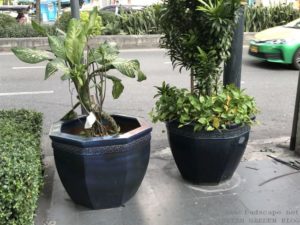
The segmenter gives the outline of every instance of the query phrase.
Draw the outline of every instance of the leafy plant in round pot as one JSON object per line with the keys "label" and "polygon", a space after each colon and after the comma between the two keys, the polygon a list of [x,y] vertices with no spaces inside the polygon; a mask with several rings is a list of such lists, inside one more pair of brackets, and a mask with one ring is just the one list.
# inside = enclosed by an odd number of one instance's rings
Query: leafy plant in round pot
{"label": "leafy plant in round pot", "polygon": [[[11,49],[19,59],[28,63],[38,63],[44,61],[48,61],[45,72],[46,80],[58,71],[62,72],[61,79],[69,81],[72,87],[76,90],[78,102],[73,107],[59,122],[53,125],[50,132],[56,165],[60,178],[66,190],[74,202],[95,209],[110,208],[122,205],[136,193],[144,177],[149,161],[151,132],[152,128],[142,119],[123,115],[110,115],[103,110],[103,106],[108,82],[112,81],[112,95],[115,99],[120,96],[124,88],[121,80],[116,76],[111,75],[111,71],[118,71],[125,76],[133,78],[137,77],[138,82],[146,79],[137,60],[126,60],[118,57],[118,51],[114,45],[107,43],[100,43],[97,48],[89,48],[88,39],[96,32],[94,26],[97,16],[97,12],[95,8],[90,15],[88,22],[82,22],[73,18],[69,23],[67,33],[60,31],[57,36],[48,36],[50,52],[45,51],[18,47]],[[78,117],[74,109],[80,105],[86,115]],[[33,27],[40,32],[45,32],[42,27],[33,22]]]}
{"label": "leafy plant in round pot", "polygon": [[174,67],[180,67],[180,72],[184,68],[190,71],[191,86],[190,90],[177,88],[165,83],[158,88],[157,101],[151,113],[154,122],[161,121],[166,122],[168,137],[172,153],[178,168],[183,178],[193,183],[202,184],[216,184],[231,178],[238,165],[246,147],[249,136],[250,126],[253,122],[253,116],[258,112],[253,98],[247,95],[233,85],[224,86],[220,84],[223,63],[229,59],[232,39],[240,5],[239,0],[167,0],[165,10],[161,20],[161,25],[164,35],[161,40],[161,46],[167,49]]}

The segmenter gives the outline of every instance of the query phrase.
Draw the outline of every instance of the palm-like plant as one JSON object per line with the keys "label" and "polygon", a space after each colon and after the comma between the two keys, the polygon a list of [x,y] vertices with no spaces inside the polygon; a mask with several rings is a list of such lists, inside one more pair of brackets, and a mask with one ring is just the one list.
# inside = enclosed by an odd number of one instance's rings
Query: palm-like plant
{"label": "palm-like plant", "polygon": [[[202,129],[211,130],[225,128],[231,123],[246,124],[252,123],[251,116],[257,112],[254,99],[248,96],[233,86],[224,87],[220,84],[220,80],[223,64],[230,58],[230,51],[234,30],[237,23],[240,0],[166,0],[166,6],[161,19],[161,28],[164,34],[161,40],[161,46],[167,49],[174,67],[184,68],[190,71],[191,88],[189,93],[184,89],[176,89],[164,84],[158,95],[160,98],[156,103],[155,108],[152,112],[153,121],[165,121],[178,120],[181,126],[192,123],[197,131]],[[209,106],[211,111],[203,110]]]}
{"label": "palm-like plant", "polygon": [[235,22],[237,9],[240,7],[239,0],[195,0],[191,1],[181,0],[168,0],[166,10],[162,18],[162,28],[165,34],[162,39],[162,47],[167,48],[172,61],[173,65],[183,67],[191,71],[191,90],[199,94],[209,95],[217,91],[217,87],[221,72],[221,63],[227,60],[230,55],[230,49]]}
{"label": "palm-like plant", "polygon": [[93,36],[95,25],[97,18],[97,9],[95,8],[90,14],[88,22],[82,22],[73,18],[69,23],[67,33],[58,30],[58,35],[54,36],[48,35],[43,28],[33,21],[32,24],[34,29],[48,36],[50,51],[45,51],[33,49],[16,47],[11,49],[15,55],[21,60],[27,63],[38,63],[44,61],[48,61],[45,72],[45,79],[47,79],[59,71],[62,72],[61,80],[67,80],[73,84],[76,90],[78,102],[74,104],[72,110],[67,113],[64,119],[68,119],[76,117],[75,107],[81,106],[84,112],[88,115],[85,126],[85,134],[92,136],[101,136],[114,134],[119,132],[119,127],[111,116],[102,110],[106,94],[107,81],[109,80],[113,83],[112,94],[114,99],[118,99],[124,88],[121,79],[108,73],[115,69],[122,74],[132,78],[137,77],[137,81],[142,81],[147,78],[141,70],[138,60],[126,60],[118,57],[118,50],[113,44],[105,43],[100,43],[97,48],[90,48],[88,42],[89,38]]}

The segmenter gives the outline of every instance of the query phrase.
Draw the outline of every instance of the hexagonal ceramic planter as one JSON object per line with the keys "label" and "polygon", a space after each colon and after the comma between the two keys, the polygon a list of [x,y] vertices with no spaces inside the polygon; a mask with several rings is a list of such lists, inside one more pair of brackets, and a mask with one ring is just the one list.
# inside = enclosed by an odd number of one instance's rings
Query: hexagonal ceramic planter
{"label": "hexagonal ceramic planter", "polygon": [[172,153],[177,166],[183,178],[188,181],[195,184],[210,185],[216,185],[231,178],[237,168],[246,148],[249,136],[250,129],[250,125],[236,126],[229,129],[220,131],[218,130],[208,132],[202,130],[195,133],[193,125],[187,125],[178,129],[179,123],[176,121],[171,121],[166,123],[169,142]]}
{"label": "hexagonal ceramic planter", "polygon": [[53,124],[50,132],[57,171],[64,187],[71,198],[76,203],[94,209],[112,208],[120,206],[132,197],[137,191],[144,177],[149,162],[151,131],[152,129],[143,119],[120,115],[114,115],[114,117],[124,132],[117,136],[99,137],[86,137],[70,134],[70,131],[81,126],[85,123],[85,117],[67,122],[60,122]]}

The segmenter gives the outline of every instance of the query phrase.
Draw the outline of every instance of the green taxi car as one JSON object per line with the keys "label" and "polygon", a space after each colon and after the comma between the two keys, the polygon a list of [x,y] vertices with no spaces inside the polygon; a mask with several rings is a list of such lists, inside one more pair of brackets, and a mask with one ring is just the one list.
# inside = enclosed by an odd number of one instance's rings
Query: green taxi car
{"label": "green taxi car", "polygon": [[252,56],[270,62],[286,64],[290,64],[296,69],[300,70],[300,18],[285,25],[275,27],[258,32],[254,37],[254,40],[251,39],[248,53]]}

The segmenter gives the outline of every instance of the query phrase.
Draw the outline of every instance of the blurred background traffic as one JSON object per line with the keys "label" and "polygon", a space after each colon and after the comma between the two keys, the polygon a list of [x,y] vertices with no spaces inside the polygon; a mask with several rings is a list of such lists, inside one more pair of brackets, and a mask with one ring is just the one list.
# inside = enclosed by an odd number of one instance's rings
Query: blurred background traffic
{"label": "blurred background traffic", "polygon": [[[300,0],[246,0],[244,11],[244,32],[256,32],[254,38],[248,43],[249,47],[248,54],[254,57],[253,60],[261,60],[278,63],[289,64],[298,70],[300,66],[300,35],[299,17],[300,19],[299,4]],[[80,17],[82,21],[88,21],[89,13],[94,7],[98,8],[98,34],[107,35],[111,35],[128,34],[133,35],[156,34],[161,34],[160,23],[160,19],[164,9],[163,0],[78,0],[80,7]],[[70,0],[0,0],[0,38],[12,38],[33,37],[42,36],[33,30],[30,24],[32,20],[40,21],[50,34],[57,32],[57,28],[66,32],[68,21],[71,19]]]}

